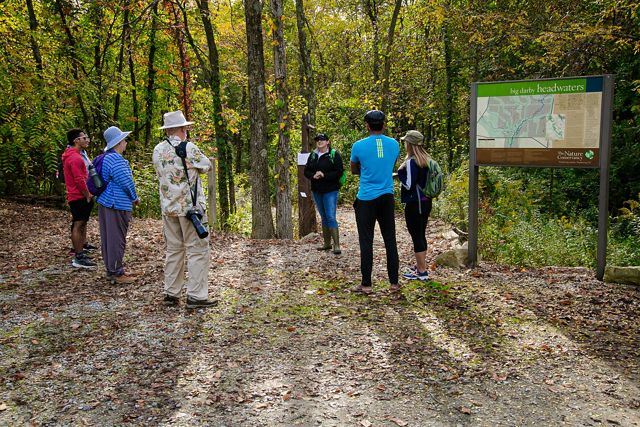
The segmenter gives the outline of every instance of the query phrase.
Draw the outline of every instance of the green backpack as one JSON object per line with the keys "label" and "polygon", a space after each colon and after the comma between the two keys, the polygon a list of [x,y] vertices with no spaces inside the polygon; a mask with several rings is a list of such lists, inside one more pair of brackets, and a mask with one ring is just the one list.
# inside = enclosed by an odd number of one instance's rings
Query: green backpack
{"label": "green backpack", "polygon": [[428,161],[428,171],[427,173],[425,187],[420,189],[426,197],[432,198],[437,198],[441,193],[443,189],[443,174],[442,170],[439,165],[436,161],[430,158]]}
{"label": "green backpack", "polygon": [[[345,183],[346,181],[346,169],[343,168],[343,172],[339,180],[339,184],[341,188]],[[332,148],[330,151],[330,159],[332,163],[334,162],[334,158],[336,150]]]}

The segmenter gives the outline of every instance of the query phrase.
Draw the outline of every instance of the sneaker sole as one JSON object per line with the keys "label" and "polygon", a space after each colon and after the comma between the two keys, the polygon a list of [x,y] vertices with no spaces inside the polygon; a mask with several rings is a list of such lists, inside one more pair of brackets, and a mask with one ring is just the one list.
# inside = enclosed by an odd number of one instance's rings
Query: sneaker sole
{"label": "sneaker sole", "polygon": [[85,265],[79,264],[74,261],[72,261],[72,266],[76,268],[85,268],[89,269],[94,268],[97,266],[95,265]]}

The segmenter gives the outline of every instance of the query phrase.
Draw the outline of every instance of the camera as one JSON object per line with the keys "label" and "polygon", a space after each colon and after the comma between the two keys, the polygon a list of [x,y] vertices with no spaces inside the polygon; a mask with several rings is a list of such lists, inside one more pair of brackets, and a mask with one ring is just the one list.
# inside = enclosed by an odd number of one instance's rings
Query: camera
{"label": "camera", "polygon": [[192,223],[194,227],[199,238],[203,239],[207,237],[209,234],[206,228],[201,222],[203,215],[199,208],[195,207],[192,207],[187,211],[186,216]]}

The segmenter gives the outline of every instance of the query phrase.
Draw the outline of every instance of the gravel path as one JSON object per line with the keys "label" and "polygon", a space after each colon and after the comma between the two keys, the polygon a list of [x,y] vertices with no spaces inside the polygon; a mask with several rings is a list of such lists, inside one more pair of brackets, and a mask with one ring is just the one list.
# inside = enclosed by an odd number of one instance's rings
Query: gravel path
{"label": "gravel path", "polygon": [[[640,425],[640,291],[636,288],[600,283],[585,269],[552,268],[528,270],[484,264],[472,272],[435,268],[430,283],[406,283],[400,298],[388,292],[383,244],[376,235],[373,297],[351,295],[346,289],[359,282],[359,258],[353,212],[347,208],[339,209],[343,251],[341,256],[316,251],[317,235],[297,241],[256,241],[223,234],[212,238],[211,294],[221,302],[216,309],[192,311],[161,306],[163,243],[161,221],[135,220],[128,236],[127,262],[141,277],[134,284],[120,287],[108,284],[100,271],[76,271],[67,255],[68,218],[66,212],[0,202],[0,225],[5,232],[0,247],[0,425],[333,426],[461,426]],[[411,264],[411,244],[400,216],[397,231],[403,268]],[[451,246],[442,237],[443,226],[436,224],[430,230],[429,258]],[[90,220],[89,236],[97,242],[97,222]],[[32,221],[24,221],[26,208]]]}

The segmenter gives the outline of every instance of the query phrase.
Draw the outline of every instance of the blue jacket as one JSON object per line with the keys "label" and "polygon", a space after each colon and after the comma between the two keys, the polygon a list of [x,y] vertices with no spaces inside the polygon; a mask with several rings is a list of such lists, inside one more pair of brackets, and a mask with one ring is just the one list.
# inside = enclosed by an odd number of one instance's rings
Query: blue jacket
{"label": "blue jacket", "polygon": [[132,211],[133,207],[133,202],[138,199],[129,162],[119,153],[113,152],[105,156],[102,165],[101,175],[107,186],[105,190],[97,199],[97,203],[108,208],[125,211]]}

